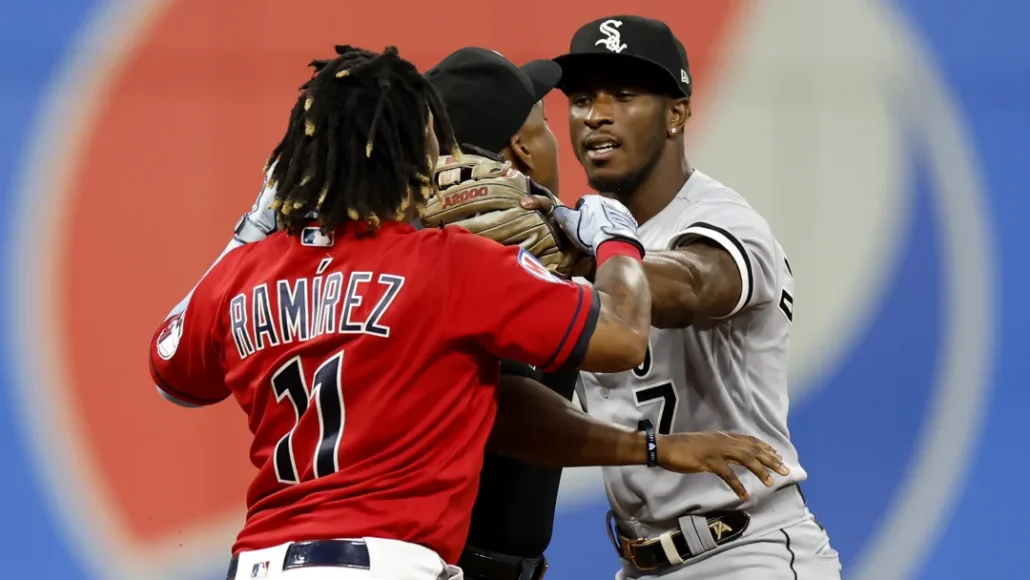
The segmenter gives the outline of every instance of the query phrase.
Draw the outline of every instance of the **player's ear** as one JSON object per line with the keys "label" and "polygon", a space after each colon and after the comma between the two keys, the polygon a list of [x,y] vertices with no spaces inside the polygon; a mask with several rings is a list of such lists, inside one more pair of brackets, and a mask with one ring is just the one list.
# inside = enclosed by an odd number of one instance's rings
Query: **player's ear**
{"label": "player's ear", "polygon": [[535,166],[532,154],[526,146],[520,131],[511,137],[508,144],[505,149],[511,153],[506,156],[521,172],[530,176]]}
{"label": "player's ear", "polygon": [[670,99],[668,114],[667,132],[669,137],[673,137],[683,134],[686,121],[690,118],[691,114],[690,102],[689,98],[682,98],[678,99]]}

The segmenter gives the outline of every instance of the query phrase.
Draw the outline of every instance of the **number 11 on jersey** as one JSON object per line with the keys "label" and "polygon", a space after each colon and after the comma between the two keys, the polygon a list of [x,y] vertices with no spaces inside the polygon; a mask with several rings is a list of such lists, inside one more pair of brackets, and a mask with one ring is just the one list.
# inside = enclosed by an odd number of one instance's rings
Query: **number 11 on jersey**
{"label": "number 11 on jersey", "polygon": [[[300,357],[293,357],[275,372],[271,380],[272,388],[278,403],[282,403],[284,399],[289,399],[295,413],[294,427],[276,444],[273,457],[275,471],[278,481],[285,484],[296,484],[300,482],[300,474],[304,472],[304,463],[298,468],[297,455],[311,457],[314,479],[339,471],[338,452],[345,420],[345,414],[341,378],[344,352],[340,351],[322,363],[315,372],[311,388],[306,383],[304,370]],[[293,433],[302,416],[307,412],[313,400],[320,427],[318,442],[313,450],[295,450],[293,442]]]}

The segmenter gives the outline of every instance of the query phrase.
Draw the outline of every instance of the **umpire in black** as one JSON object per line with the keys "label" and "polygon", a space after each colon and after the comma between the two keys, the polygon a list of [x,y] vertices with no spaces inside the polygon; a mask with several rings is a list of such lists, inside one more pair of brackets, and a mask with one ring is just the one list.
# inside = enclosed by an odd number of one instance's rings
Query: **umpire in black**
{"label": "umpire in black", "polygon": [[[518,169],[557,195],[558,181],[557,142],[547,123],[542,100],[560,81],[561,69],[554,61],[540,60],[518,67],[496,52],[480,48],[462,48],[425,73],[444,101],[459,143],[467,152],[480,154],[484,151],[505,157]],[[551,539],[555,509],[562,470],[535,466],[487,452],[466,547],[459,564],[468,580],[540,580],[547,567],[543,554]],[[544,375],[525,365],[502,362],[502,372],[532,378],[544,384],[568,400],[572,399],[578,372],[574,370],[554,375]]]}

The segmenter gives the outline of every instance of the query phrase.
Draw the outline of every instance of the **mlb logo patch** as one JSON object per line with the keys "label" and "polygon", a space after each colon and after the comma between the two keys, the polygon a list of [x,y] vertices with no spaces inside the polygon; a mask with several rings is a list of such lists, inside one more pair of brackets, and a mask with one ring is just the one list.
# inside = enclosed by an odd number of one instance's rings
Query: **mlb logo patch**
{"label": "mlb logo patch", "polygon": [[555,283],[563,283],[563,281],[552,273],[538,261],[536,257],[531,254],[524,249],[519,248],[518,262],[521,267],[530,274],[544,281]]}
{"label": "mlb logo patch", "polygon": [[258,579],[267,577],[269,568],[269,562],[265,561],[253,565],[251,576],[250,575],[251,579]]}
{"label": "mlb logo patch", "polygon": [[328,247],[334,245],[334,235],[331,231],[327,236],[319,227],[307,227],[302,230],[301,239],[302,245],[312,247]]}

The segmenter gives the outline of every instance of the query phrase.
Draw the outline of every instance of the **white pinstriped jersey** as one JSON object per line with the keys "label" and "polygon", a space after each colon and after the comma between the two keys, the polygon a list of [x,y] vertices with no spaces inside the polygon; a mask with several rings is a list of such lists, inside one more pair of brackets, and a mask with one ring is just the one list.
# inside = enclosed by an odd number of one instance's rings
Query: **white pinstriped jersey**
{"label": "white pinstriped jersey", "polygon": [[[671,249],[701,237],[720,246],[734,258],[741,276],[743,292],[728,320],[697,321],[686,329],[651,329],[647,360],[639,368],[618,374],[582,373],[576,390],[585,409],[594,416],[636,429],[639,420],[649,418],[660,432],[723,430],[756,436],[778,449],[792,473],[786,477],[777,476],[777,488],[806,478],[790,440],[787,425],[789,336],[793,313],[794,281],[785,254],[766,221],[737,193],[696,169],[670,204],[638,229],[645,247],[652,251]],[[744,469],[736,469],[752,498],[742,504],[729,487],[712,474],[682,475],[643,466],[604,468],[605,489],[618,518],[660,523],[686,514],[728,509],[745,509],[772,491]]]}

